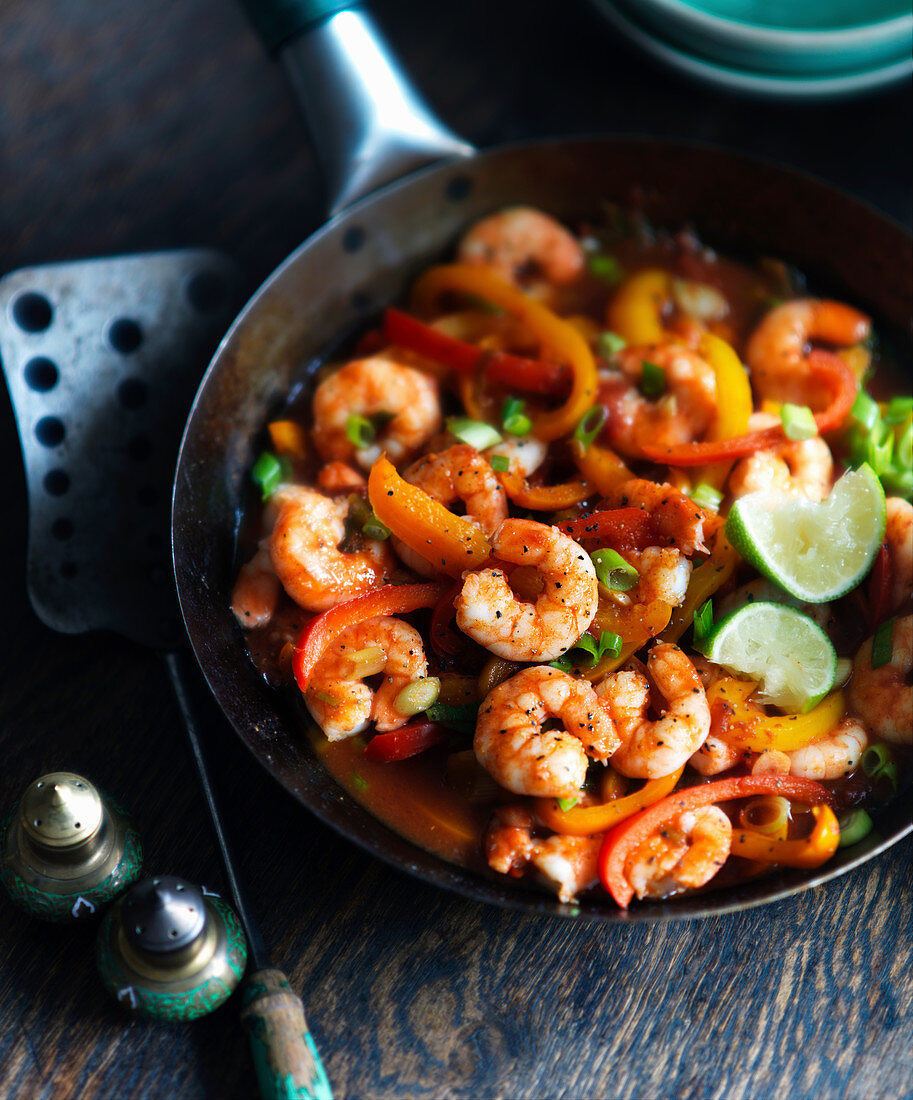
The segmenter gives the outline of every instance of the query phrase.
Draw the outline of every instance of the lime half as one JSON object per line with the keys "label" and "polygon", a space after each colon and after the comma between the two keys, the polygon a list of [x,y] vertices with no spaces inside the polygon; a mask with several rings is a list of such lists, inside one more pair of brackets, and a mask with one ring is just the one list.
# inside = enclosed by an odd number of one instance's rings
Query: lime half
{"label": "lime half", "polygon": [[785,498],[777,493],[764,491],[746,495],[735,502],[727,518],[726,536],[745,560],[792,595],[805,602],[822,603],[837,599],[858,585],[870,569],[884,537],[886,518],[884,491],[878,477],[865,463],[857,470],[847,472],[837,481],[827,499],[819,504],[800,498]]}
{"label": "lime half", "polygon": [[745,606],[722,619],[713,629],[702,645],[703,652],[712,661],[738,677],[758,681],[759,688],[754,697],[760,702],[769,703],[790,711],[807,711],[834,687],[838,657],[826,633],[808,616],[786,605],[759,601]]}

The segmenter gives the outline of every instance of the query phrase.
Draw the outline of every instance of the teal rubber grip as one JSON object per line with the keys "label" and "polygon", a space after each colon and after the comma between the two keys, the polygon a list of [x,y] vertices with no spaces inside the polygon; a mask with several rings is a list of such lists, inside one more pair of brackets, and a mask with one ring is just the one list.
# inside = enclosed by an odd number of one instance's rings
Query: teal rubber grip
{"label": "teal rubber grip", "polygon": [[324,22],[337,13],[362,6],[357,1],[349,0],[241,0],[241,4],[254,27],[269,52],[273,53],[289,40]]}

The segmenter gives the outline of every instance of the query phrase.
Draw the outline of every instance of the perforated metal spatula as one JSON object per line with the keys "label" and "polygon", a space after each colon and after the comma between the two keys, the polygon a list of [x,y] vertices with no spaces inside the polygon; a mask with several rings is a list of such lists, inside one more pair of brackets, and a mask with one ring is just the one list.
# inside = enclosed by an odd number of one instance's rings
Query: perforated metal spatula
{"label": "perforated metal spatula", "polygon": [[175,462],[183,426],[203,369],[239,303],[241,280],[234,262],[213,251],[197,249],[41,266],[17,271],[0,280],[0,356],[15,414],[25,466],[29,502],[28,589],[35,612],[51,629],[72,634],[103,628],[162,651],[174,686],[217,837],[235,905],[247,935],[252,971],[247,980],[244,1015],[263,1096],[330,1098],[330,1088],[306,1025],[302,1003],[271,963],[238,878],[190,705],[190,665],[180,647],[184,639],[170,561],[170,504]]}

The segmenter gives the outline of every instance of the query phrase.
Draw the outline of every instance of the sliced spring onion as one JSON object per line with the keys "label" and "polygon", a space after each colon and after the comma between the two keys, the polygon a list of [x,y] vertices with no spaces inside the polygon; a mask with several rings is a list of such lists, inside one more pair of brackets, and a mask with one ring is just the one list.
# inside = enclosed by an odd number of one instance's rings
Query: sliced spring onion
{"label": "sliced spring onion", "polygon": [[789,439],[796,441],[803,441],[815,437],[818,433],[814,415],[809,407],[796,405],[786,402],[781,407],[780,414],[784,432]]}
{"label": "sliced spring onion", "polygon": [[376,429],[370,420],[365,417],[355,414],[351,414],[347,417],[345,430],[348,441],[359,450],[369,447],[374,441],[376,437]]}
{"label": "sliced spring onion", "polygon": [[373,514],[372,509],[364,497],[356,493],[351,493],[348,498],[348,509],[347,518],[353,526],[360,530],[372,518]]}
{"label": "sliced spring onion", "polygon": [[700,507],[713,512],[717,512],[723,499],[723,494],[709,484],[702,482],[689,494],[691,499]]}
{"label": "sliced spring onion", "polygon": [[627,592],[637,585],[639,578],[638,570],[624,559],[619,553],[611,549],[606,548],[596,550],[590,554],[599,584],[610,591],[617,592]]}
{"label": "sliced spring onion", "polygon": [[847,847],[856,844],[867,836],[873,830],[873,822],[869,814],[864,809],[854,809],[840,816],[838,820],[840,832],[839,848]]}
{"label": "sliced spring onion", "polygon": [[357,790],[363,791],[367,789],[368,785],[368,781],[358,774],[353,772],[352,777],[353,783]]}
{"label": "sliced spring onion", "polygon": [[429,720],[443,723],[457,722],[461,723],[474,722],[477,716],[479,707],[479,703],[453,704],[445,704],[434,702],[426,708]]}
{"label": "sliced spring onion", "polygon": [[891,618],[878,626],[873,639],[871,655],[871,668],[874,670],[890,662],[893,654],[893,632],[895,619]]}
{"label": "sliced spring onion", "polygon": [[[892,425],[904,423],[913,413],[913,397],[905,396],[898,396],[891,399],[884,413],[883,418],[885,424]],[[852,413],[856,415],[855,404]]]}
{"label": "sliced spring onion", "polygon": [[314,698],[328,706],[337,707],[341,705],[342,701],[338,697],[326,692],[320,691],[316,691],[312,694]]}
{"label": "sliced spring onion", "polygon": [[853,671],[853,663],[851,659],[847,658],[838,658],[835,674],[834,689],[844,686],[848,681]]}
{"label": "sliced spring onion", "polygon": [[740,810],[740,823],[744,827],[768,836],[781,836],[785,839],[790,817],[790,802],[781,796],[766,796],[753,799]]}
{"label": "sliced spring onion", "polygon": [[425,711],[435,703],[440,691],[440,680],[436,677],[424,677],[405,686],[397,695],[394,701],[394,709],[404,716],[411,716]]}
{"label": "sliced spring onion", "polygon": [[597,352],[603,358],[609,360],[613,359],[616,354],[627,346],[627,341],[620,335],[611,331],[606,331],[599,334],[597,338]]}
{"label": "sliced spring onion", "polygon": [[369,646],[352,654],[350,658],[351,662],[351,674],[353,678],[362,679],[383,672],[386,666],[386,654],[380,646]]}
{"label": "sliced spring onion", "polygon": [[713,623],[713,604],[712,599],[708,599],[698,608],[693,617],[693,641],[696,648],[707,637],[712,629]]}
{"label": "sliced spring onion", "polygon": [[566,798],[560,798],[556,800],[560,810],[563,812],[567,812],[569,810],[579,802],[581,796],[573,796]]}
{"label": "sliced spring onion", "polygon": [[271,452],[263,452],[258,458],[253,467],[251,473],[252,480],[260,489],[263,501],[268,500],[275,492],[280,484],[290,476],[291,469],[289,460],[284,457],[278,457]]}
{"label": "sliced spring onion", "polygon": [[391,529],[373,514],[364,523],[361,528],[362,532],[367,538],[375,540],[385,540],[391,535]]}
{"label": "sliced spring onion", "polygon": [[870,431],[878,422],[880,415],[879,404],[864,391],[860,390],[857,395],[851,410],[851,415],[861,426]]}
{"label": "sliced spring onion", "polygon": [[502,436],[489,424],[467,418],[452,417],[447,419],[447,426],[449,430],[456,438],[480,451],[502,442]]}
{"label": "sliced spring onion", "polygon": [[885,767],[893,762],[893,755],[886,745],[879,743],[867,747],[861,756],[861,765],[865,774],[871,778],[876,777]]}
{"label": "sliced spring onion", "polygon": [[489,463],[492,469],[497,472],[508,472],[510,464],[509,458],[505,455],[499,454],[495,454],[490,457]]}
{"label": "sliced spring onion", "polygon": [[591,274],[611,284],[619,283],[624,278],[624,270],[618,262],[612,255],[605,253],[595,253],[588,258],[588,267]]}
{"label": "sliced spring onion", "polygon": [[602,428],[607,418],[607,409],[601,405],[594,405],[582,416],[573,433],[574,439],[581,443],[585,451],[591,445]]}
{"label": "sliced spring onion", "polygon": [[505,431],[516,436],[525,436],[532,430],[532,421],[523,411],[525,402],[515,397],[510,397],[505,400],[502,412],[502,425]]}
{"label": "sliced spring onion", "polygon": [[551,662],[551,666],[565,672],[569,672],[576,667],[594,667],[606,653],[616,657],[622,648],[622,638],[613,632],[602,630],[598,643],[590,634],[583,634],[573,646],[555,660]]}
{"label": "sliced spring onion", "polygon": [[640,388],[644,396],[651,399],[660,397],[666,391],[666,371],[658,365],[647,360],[643,360]]}

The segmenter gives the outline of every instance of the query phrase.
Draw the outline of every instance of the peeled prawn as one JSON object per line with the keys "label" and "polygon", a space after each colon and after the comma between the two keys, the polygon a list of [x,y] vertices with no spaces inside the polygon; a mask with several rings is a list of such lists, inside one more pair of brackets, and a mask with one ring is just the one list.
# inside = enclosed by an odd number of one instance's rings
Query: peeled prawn
{"label": "peeled prawn", "polygon": [[647,838],[625,861],[624,874],[639,899],[668,897],[688,889],[696,889],[706,884],[725,864],[731,849],[732,826],[728,816],[718,807],[711,805],[680,813]]}
{"label": "peeled prawn", "polygon": [[667,776],[685,764],[702,745],[710,731],[710,712],[704,689],[697,671],[686,655],[675,644],[661,643],[652,648],[647,660],[647,670],[667,706],[663,715],[656,721],[649,720],[650,685],[646,677],[638,671],[624,670],[607,677],[596,688],[599,700],[613,723],[622,744],[612,756],[612,766],[622,774],[630,777],[652,779]]}
{"label": "peeled prawn", "polygon": [[901,498],[891,497],[886,500],[887,521],[885,538],[891,563],[891,590],[889,594],[889,611],[896,611],[913,595],[913,504]]}
{"label": "peeled prawn", "polygon": [[574,541],[554,527],[530,520],[508,519],[501,524],[491,537],[493,555],[504,562],[537,568],[542,582],[542,590],[535,603],[522,602],[513,592],[504,569],[488,568],[465,574],[461,591],[456,601],[456,622],[462,631],[495,654],[508,660],[533,662],[553,660],[572,646],[590,625],[598,608],[598,588],[594,566],[588,554]]}
{"label": "peeled prawn", "polygon": [[913,672],[913,614],[893,621],[890,658],[876,669],[872,668],[872,638],[865,640],[854,660],[854,672],[847,689],[849,709],[860,717],[875,735],[889,742],[905,745],[913,745],[913,684],[910,677]]}
{"label": "peeled prawn", "polygon": [[[316,388],[313,400],[314,427],[312,433],[313,441],[322,458],[346,462],[353,459],[367,470],[384,451],[394,463],[406,460],[416,453],[441,429],[441,417],[437,381],[415,369],[378,356],[350,362],[323,380]],[[363,448],[357,448],[347,435],[347,425],[351,415],[364,417],[389,416],[390,420],[378,432],[375,441]]]}
{"label": "peeled prawn", "polygon": [[868,731],[858,719],[846,717],[823,738],[809,745],[786,754],[790,759],[789,774],[817,780],[832,780],[852,772],[858,764],[863,752],[869,743]]}
{"label": "peeled prawn", "polygon": [[268,545],[260,546],[255,554],[240,570],[233,589],[231,607],[236,620],[244,629],[252,629],[264,626],[271,620],[276,608],[281,589],[280,583],[270,560]]}
{"label": "peeled prawn", "polygon": [[615,593],[615,600],[622,604],[646,604],[657,600],[679,607],[684,600],[692,570],[692,564],[678,549],[653,546],[639,552],[629,552],[623,555],[638,572],[638,582],[629,593]]}
{"label": "peeled prawn", "polygon": [[676,547],[687,556],[707,550],[704,540],[704,525],[707,515],[686,494],[670,485],[632,477],[615,487],[605,496],[605,506],[609,508],[634,507],[651,512],[651,521],[666,545]]}
{"label": "peeled prawn", "polygon": [[[410,624],[394,617],[380,617],[347,627],[331,642],[312,672],[305,697],[308,710],[330,741],[345,739],[363,731],[373,718],[379,732],[391,731],[405,724],[410,718],[396,710],[394,703],[399,692],[410,683],[427,675],[427,665],[421,635]],[[362,681],[368,673],[383,673],[383,680],[375,692]],[[370,662],[369,670],[360,671],[359,654]]]}
{"label": "peeled prawn", "polygon": [[547,444],[533,436],[522,437],[509,437],[484,451],[484,457],[490,462],[492,457],[498,455],[508,460],[508,472],[527,478],[544,462],[548,448]]}
{"label": "peeled prawn", "polygon": [[338,548],[344,536],[344,520],[348,507],[344,500],[333,500],[307,487],[287,485],[280,488],[273,498],[278,514],[269,542],[269,554],[272,567],[288,594],[305,610],[322,611],[386,583],[396,566],[392,550],[382,541],[366,540],[361,550],[346,553]]}
{"label": "peeled prawn", "polygon": [[[495,687],[487,696],[479,710],[474,740],[474,750],[480,763],[499,784],[514,793],[542,797],[569,797],[583,787],[589,758],[605,763],[618,746],[618,738],[590,683],[548,666],[537,666],[525,669]],[[564,723],[561,729],[545,730],[542,725],[549,716]]]}
{"label": "peeled prawn", "polygon": [[[774,491],[783,496],[802,496],[817,503],[823,501],[830,492],[833,474],[833,459],[827,443],[818,435],[806,440],[785,443],[773,448],[758,451],[737,462],[729,476],[728,488],[732,496],[737,498],[756,491]],[[763,429],[779,423],[779,418],[767,413],[756,413],[751,417],[750,430]]]}

